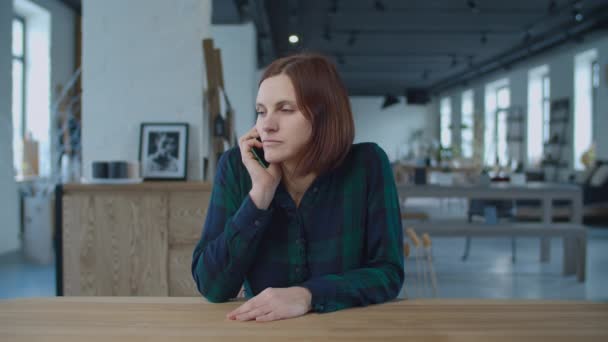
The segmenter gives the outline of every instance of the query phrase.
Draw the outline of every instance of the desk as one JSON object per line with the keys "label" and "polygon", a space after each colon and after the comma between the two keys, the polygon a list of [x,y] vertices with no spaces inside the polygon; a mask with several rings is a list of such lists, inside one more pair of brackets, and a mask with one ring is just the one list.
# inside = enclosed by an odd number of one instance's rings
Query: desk
{"label": "desk", "polygon": [[608,341],[608,304],[581,302],[499,301],[495,300],[423,300],[397,301],[381,305],[350,309],[327,314],[310,314],[294,319],[265,323],[229,321],[225,319],[225,314],[238,306],[238,302],[211,304],[200,298],[180,297],[57,297],[51,298],[0,301],[0,340],[4,342],[15,341],[104,341],[197,341],[242,341],[361,340],[404,341],[405,337],[420,341],[551,341]]}
{"label": "desk", "polygon": [[[397,186],[401,202],[410,197],[464,198],[473,199],[493,199],[516,200],[527,199],[540,200],[542,204],[542,220],[538,225],[551,230],[553,214],[553,200],[569,200],[572,204],[572,215],[570,219],[571,223],[582,228],[582,191],[580,187],[575,185],[538,182],[531,182],[523,185],[517,185],[506,183],[492,183],[488,185],[422,185],[402,184]],[[573,255],[574,246],[576,242],[568,238],[564,238],[564,274],[568,275],[576,273],[576,262],[577,256]],[[540,258],[544,263],[550,259],[550,246],[548,238],[541,238]],[[419,228],[424,231],[424,227],[427,223],[421,222]],[[584,269],[582,274],[579,273],[579,278],[584,280]],[[519,223],[512,223],[512,227],[518,227]],[[584,248],[580,248],[584,254]],[[487,229],[491,229],[490,224]]]}

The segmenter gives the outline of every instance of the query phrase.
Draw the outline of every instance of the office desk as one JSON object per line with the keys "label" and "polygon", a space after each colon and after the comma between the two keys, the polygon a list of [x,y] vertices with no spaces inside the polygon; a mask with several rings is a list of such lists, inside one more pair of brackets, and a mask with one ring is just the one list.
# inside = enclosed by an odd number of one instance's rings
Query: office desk
{"label": "office desk", "polygon": [[361,340],[403,341],[409,338],[418,341],[518,341],[608,341],[608,304],[581,302],[555,302],[476,300],[424,300],[396,301],[381,305],[350,309],[327,314],[310,314],[294,319],[264,323],[228,321],[224,315],[238,306],[239,302],[211,304],[200,298],[178,297],[54,297],[56,298],[24,299],[0,301],[0,341],[86,341],[146,341],[242,341]]}

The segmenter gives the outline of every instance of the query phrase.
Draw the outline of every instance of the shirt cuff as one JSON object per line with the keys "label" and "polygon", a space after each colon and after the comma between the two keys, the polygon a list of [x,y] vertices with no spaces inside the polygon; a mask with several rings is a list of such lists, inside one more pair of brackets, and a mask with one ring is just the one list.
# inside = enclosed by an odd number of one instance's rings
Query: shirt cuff
{"label": "shirt cuff", "polygon": [[232,237],[236,237],[247,240],[251,239],[263,228],[267,227],[271,220],[273,211],[274,211],[272,207],[267,210],[258,209],[249,194],[248,194],[233,218]]}
{"label": "shirt cuff", "polygon": [[311,292],[312,297],[311,302],[312,311],[320,313],[327,312],[335,311],[335,308],[333,306],[333,301],[336,295],[335,285],[330,281],[321,277],[317,278],[314,278],[307,281],[300,285],[298,285],[307,289]]}

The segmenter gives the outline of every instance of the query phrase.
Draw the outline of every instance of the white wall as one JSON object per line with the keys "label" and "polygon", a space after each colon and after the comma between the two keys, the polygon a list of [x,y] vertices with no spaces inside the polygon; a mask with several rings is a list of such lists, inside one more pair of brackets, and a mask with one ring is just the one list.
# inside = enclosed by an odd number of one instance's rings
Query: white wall
{"label": "white wall", "polygon": [[212,25],[212,35],[215,47],[220,49],[224,76],[224,84],[232,106],[235,112],[235,134],[239,137],[252,128],[255,123],[256,118],[255,113],[255,100],[257,93],[257,56],[256,33],[255,27],[253,23],[247,23],[240,25]]}
{"label": "white wall", "polygon": [[176,2],[160,0],[109,0],[105,1],[83,0],[83,132],[83,176],[91,177],[91,162],[95,160],[138,160],[138,152],[140,123],[145,122],[186,122],[190,124],[188,179],[201,179],[201,155],[207,155],[207,118],[203,116],[203,96],[205,77],[202,40],[211,36],[211,0],[183,0]]}
{"label": "white wall", "polygon": [[0,1],[0,223],[0,254],[17,249],[19,245],[18,232],[18,196],[13,167],[12,138],[12,114],[11,110],[12,102],[11,96],[12,92],[11,80],[12,60],[12,18],[13,8],[12,1]]}
{"label": "white wall", "polygon": [[408,141],[412,133],[417,130],[422,129],[426,132],[425,136],[431,136],[432,132],[432,128],[429,124],[429,106],[420,106],[404,105],[405,99],[400,97],[400,103],[382,110],[381,108],[384,98],[380,97],[366,97],[354,96],[350,98],[355,124],[355,143],[364,142],[374,142],[384,149],[391,161],[394,161],[400,157],[397,154],[407,152],[402,149]]}
{"label": "white wall", "polygon": [[[608,126],[608,78],[607,74],[608,64],[608,33],[597,33],[587,37],[583,43],[567,43],[556,49],[535,57],[516,65],[510,70],[497,72],[470,83],[467,87],[456,87],[444,92],[433,99],[433,106],[437,106],[436,102],[445,96],[459,99],[464,90],[474,88],[475,110],[477,114],[483,113],[484,99],[483,87],[488,83],[503,78],[509,78],[511,93],[511,105],[521,105],[527,113],[527,107],[528,70],[546,64],[548,65],[551,85],[550,95],[552,100],[566,97],[570,99],[571,113],[574,107],[574,56],[595,47],[598,51],[598,61],[601,68],[600,77],[600,87],[598,97],[598,108],[595,112],[594,121],[594,139],[597,149],[597,157],[601,159],[608,159],[608,137],[600,130]],[[572,146],[570,145],[564,151],[563,155],[568,156],[568,160],[572,166]],[[573,126],[569,125],[568,136],[572,137]],[[525,138],[526,127],[525,122],[521,127]],[[459,106],[454,113],[458,118],[460,114]],[[433,111],[433,116],[437,116],[439,111]],[[523,150],[526,151],[526,145],[524,140]],[[570,121],[572,124],[573,116]]]}

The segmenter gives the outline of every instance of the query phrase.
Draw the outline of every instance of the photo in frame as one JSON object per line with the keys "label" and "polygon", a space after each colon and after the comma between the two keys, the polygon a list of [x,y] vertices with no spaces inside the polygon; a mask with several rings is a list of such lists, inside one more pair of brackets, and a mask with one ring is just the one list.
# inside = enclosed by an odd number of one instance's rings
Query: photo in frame
{"label": "photo in frame", "polygon": [[142,123],[140,132],[139,156],[142,178],[145,180],[186,180],[187,176],[188,142],[188,123]]}

